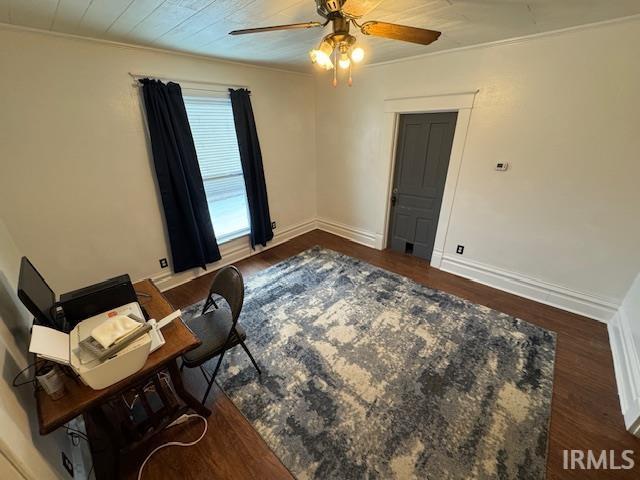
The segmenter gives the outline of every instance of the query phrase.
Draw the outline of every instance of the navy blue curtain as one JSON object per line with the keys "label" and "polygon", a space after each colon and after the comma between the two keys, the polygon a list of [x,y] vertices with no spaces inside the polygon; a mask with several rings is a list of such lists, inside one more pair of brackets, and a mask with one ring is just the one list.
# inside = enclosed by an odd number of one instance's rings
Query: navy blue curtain
{"label": "navy blue curtain", "polygon": [[157,80],[141,79],[143,94],[155,168],[161,195],[170,242],[174,271],[179,272],[196,267],[206,268],[206,264],[219,260],[221,257],[214,233],[196,152],[181,91],[180,85],[170,82],[165,84]]}
{"label": "navy blue curtain", "polygon": [[229,89],[241,161],[247,194],[251,225],[250,243],[254,250],[257,243],[265,246],[273,237],[262,158],[250,97],[251,92],[245,89]]}

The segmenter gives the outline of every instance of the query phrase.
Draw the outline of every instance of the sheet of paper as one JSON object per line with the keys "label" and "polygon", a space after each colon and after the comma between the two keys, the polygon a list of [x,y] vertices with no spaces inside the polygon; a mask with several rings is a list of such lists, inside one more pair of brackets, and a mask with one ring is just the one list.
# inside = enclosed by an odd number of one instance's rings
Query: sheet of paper
{"label": "sheet of paper", "polygon": [[55,362],[67,365],[70,363],[69,339],[69,335],[51,328],[37,325],[33,325],[29,351]]}
{"label": "sheet of paper", "polygon": [[157,322],[157,326],[158,330],[164,327],[170,323],[176,318],[180,317],[181,315],[181,310],[177,310]]}

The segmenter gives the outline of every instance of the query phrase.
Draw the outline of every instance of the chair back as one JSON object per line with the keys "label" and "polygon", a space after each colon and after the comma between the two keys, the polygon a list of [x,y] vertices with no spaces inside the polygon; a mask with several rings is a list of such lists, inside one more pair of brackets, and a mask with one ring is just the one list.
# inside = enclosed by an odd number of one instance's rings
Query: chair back
{"label": "chair back", "polygon": [[235,266],[227,266],[219,270],[216,274],[211,285],[208,299],[212,299],[212,295],[216,294],[225,299],[229,306],[232,314],[232,319],[234,327],[241,312],[244,298],[244,283],[242,275]]}

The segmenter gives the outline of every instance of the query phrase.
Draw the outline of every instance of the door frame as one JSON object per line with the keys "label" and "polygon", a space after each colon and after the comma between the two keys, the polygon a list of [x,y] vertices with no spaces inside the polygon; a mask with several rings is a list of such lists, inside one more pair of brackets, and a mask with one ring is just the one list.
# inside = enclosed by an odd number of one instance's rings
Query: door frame
{"label": "door frame", "polygon": [[470,120],[475,98],[479,90],[476,91],[391,99],[384,100],[385,119],[382,134],[382,150],[383,160],[387,165],[387,182],[382,243],[381,248],[387,248],[388,243],[391,206],[391,194],[395,171],[399,119],[401,114],[420,113],[456,112],[458,113],[449,163],[432,256],[430,264],[438,269],[441,265],[457,186]]}

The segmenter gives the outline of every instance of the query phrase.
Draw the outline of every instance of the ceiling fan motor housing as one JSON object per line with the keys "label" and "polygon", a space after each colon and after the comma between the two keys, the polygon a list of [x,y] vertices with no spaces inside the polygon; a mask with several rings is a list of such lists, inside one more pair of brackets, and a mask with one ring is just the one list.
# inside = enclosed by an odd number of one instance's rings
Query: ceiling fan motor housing
{"label": "ceiling fan motor housing", "polygon": [[326,8],[328,12],[336,12],[340,10],[342,5],[342,1],[340,0],[324,0],[324,3]]}

